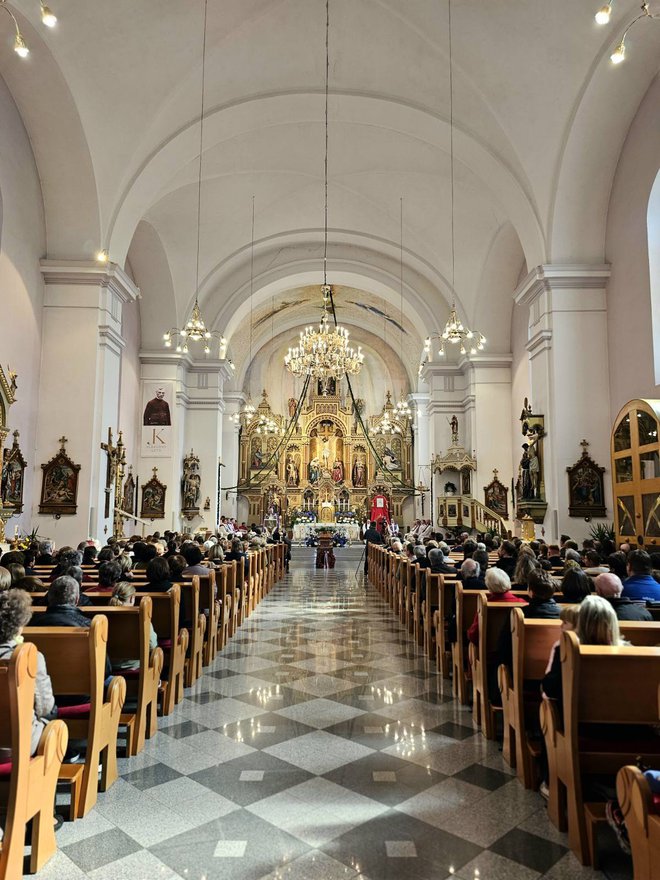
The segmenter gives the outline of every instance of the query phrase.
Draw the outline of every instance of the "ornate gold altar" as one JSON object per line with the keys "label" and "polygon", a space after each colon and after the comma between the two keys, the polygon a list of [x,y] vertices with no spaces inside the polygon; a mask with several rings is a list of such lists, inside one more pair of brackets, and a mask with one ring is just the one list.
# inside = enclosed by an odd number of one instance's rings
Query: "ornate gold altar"
{"label": "ornate gold altar", "polygon": [[[284,445],[282,439],[289,421],[297,411],[297,400],[290,399],[287,417],[272,412],[266,390],[253,417],[242,425],[240,444],[240,478],[238,492],[248,500],[250,521],[261,521],[269,514],[282,515],[288,524],[300,516],[309,516],[322,523],[330,523],[353,516],[362,521],[368,513],[370,500],[378,491],[388,496],[393,516],[400,522],[403,502],[411,493],[412,476],[412,436],[409,421],[396,418],[389,391],[381,414],[368,419],[370,432],[385,412],[389,413],[392,432],[372,436],[377,458],[366,438],[350,400],[346,401],[340,392],[341,382],[330,384],[330,393],[323,395],[317,382],[310,386],[311,391],[301,406],[296,426]],[[357,405],[362,411],[365,402],[358,400]]]}

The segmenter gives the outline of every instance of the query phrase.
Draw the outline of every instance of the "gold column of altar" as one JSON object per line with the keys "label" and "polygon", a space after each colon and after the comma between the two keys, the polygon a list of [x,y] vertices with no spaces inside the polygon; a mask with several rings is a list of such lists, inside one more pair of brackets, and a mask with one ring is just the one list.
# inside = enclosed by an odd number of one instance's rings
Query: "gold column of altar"
{"label": "gold column of altar", "polygon": [[[9,379],[0,366],[0,473],[4,474],[3,464],[4,450],[4,444],[10,430],[7,419],[7,414],[10,406],[15,402],[16,382],[16,374],[9,370]],[[16,512],[14,506],[5,506],[0,496],[0,544],[5,542],[5,525],[7,520]]]}
{"label": "gold column of altar", "polygon": [[[388,496],[394,517],[400,520],[403,501],[411,492],[400,487],[402,483],[411,483],[412,467],[412,438],[409,424],[392,419],[398,430],[390,435],[377,435],[373,442],[383,465],[379,466],[349,401],[341,393],[341,381],[330,384],[329,393],[324,395],[315,383],[301,410],[296,427],[273,461],[268,462],[281,443],[283,434],[296,409],[297,401],[290,398],[287,417],[272,412],[266,389],[253,417],[241,427],[239,493],[248,500],[250,521],[259,522],[269,515],[282,515],[287,524],[306,514],[325,524],[352,517],[361,522],[369,512],[370,499],[379,491]],[[393,412],[389,392],[383,411]],[[364,411],[364,401],[358,400],[357,405]]]}

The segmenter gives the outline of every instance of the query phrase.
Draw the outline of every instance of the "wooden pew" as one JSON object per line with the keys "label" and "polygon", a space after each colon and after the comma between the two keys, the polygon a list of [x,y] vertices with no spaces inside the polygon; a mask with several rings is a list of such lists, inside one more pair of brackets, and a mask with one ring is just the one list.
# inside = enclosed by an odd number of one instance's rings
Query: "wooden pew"
{"label": "wooden pew", "polygon": [[199,592],[199,607],[201,612],[205,617],[205,627],[202,642],[202,660],[203,666],[210,665],[217,653],[218,614],[216,608],[216,576],[214,570],[209,569],[209,574],[204,576],[193,576],[192,583],[196,581]]}
{"label": "wooden pew", "polygon": [[466,591],[460,582],[456,583],[456,621],[457,639],[451,644],[452,667],[452,688],[453,694],[463,705],[468,705],[470,694],[468,687],[467,671],[468,667],[468,652],[466,648],[467,636],[467,631],[472,623],[477,609],[477,603],[479,595],[485,595],[485,591]]}
{"label": "wooden pew", "polygon": [[217,648],[220,652],[227,645],[229,638],[229,630],[231,622],[232,604],[232,598],[229,589],[231,566],[226,562],[216,573],[216,581],[218,585],[218,593],[217,597],[220,604],[220,612],[218,617],[217,634]]}
{"label": "wooden pew", "polygon": [[[28,627],[23,630],[24,641],[33,643],[44,654],[55,697],[88,694],[90,698],[89,705],[59,708],[57,716],[65,721],[72,739],[85,739],[87,743],[80,798],[76,815],[82,819],[97,801],[97,790],[105,791],[117,780],[117,733],[126,693],[126,685],[124,677],[112,677],[104,697],[105,660],[108,635],[108,623],[106,615],[97,615],[91,622],[90,628],[55,627]],[[102,767],[100,784],[98,780],[99,761]]]}
{"label": "wooden pew", "polygon": [[488,657],[496,652],[503,628],[510,625],[509,618],[512,608],[511,603],[489,601],[486,593],[480,593],[477,599],[477,616],[479,623],[479,637],[478,646],[470,642],[469,651],[470,663],[472,670],[473,696],[473,720],[481,729],[486,739],[495,739],[496,735],[495,717],[502,711],[502,707],[494,705],[491,701]]}
{"label": "wooden pew", "polygon": [[125,659],[134,658],[140,662],[137,670],[117,670],[117,674],[126,679],[127,694],[136,698],[136,712],[122,714],[120,724],[128,725],[127,756],[137,755],[144,747],[146,738],[151,738],[157,731],[157,711],[160,681],[164,658],[163,650],[157,646],[152,652],[149,645],[152,620],[153,601],[150,596],[143,596],[136,607],[81,607],[81,612],[88,616],[104,614],[108,621],[108,653],[111,658]]}
{"label": "wooden pew", "polygon": [[[548,757],[550,798],[548,805],[548,816],[561,831],[568,825],[569,845],[582,864],[589,865],[594,859],[593,842],[586,816],[589,805],[584,802],[582,788],[584,776],[588,774],[611,774],[613,779],[621,767],[634,762],[638,756],[653,767],[660,761],[660,738],[653,735],[652,728],[658,720],[658,686],[660,682],[660,647],[620,647],[581,646],[574,632],[565,632],[560,639],[563,697],[563,724],[555,701],[543,700],[541,707],[541,721]],[[650,736],[639,739],[626,736],[626,725],[648,726]],[[610,727],[621,725],[622,737],[598,737],[598,724]],[[594,725],[587,738],[578,734],[584,724]]]}
{"label": "wooden pew", "polygon": [[[540,686],[530,690],[526,682],[540,682],[545,673],[552,646],[559,640],[562,623],[558,620],[545,620],[525,619],[521,608],[512,608],[510,622],[512,637],[512,669],[501,666],[498,671],[498,679],[502,696],[504,727],[503,755],[509,764],[516,768],[517,776],[526,788],[537,788],[538,774],[537,760],[540,753],[539,744],[530,734],[527,728],[527,721],[541,705]],[[637,646],[654,646],[660,643],[660,625],[647,622],[621,622],[620,629],[624,639]]]}
{"label": "wooden pew", "polygon": [[11,761],[0,764],[0,802],[5,815],[4,836],[0,844],[0,877],[4,880],[20,880],[23,874],[24,851],[27,821],[32,820],[30,864],[30,872],[35,873],[41,869],[57,850],[54,830],[53,813],[58,775],[68,742],[68,732],[63,721],[57,720],[49,722],[44,729],[35,756],[30,755],[33,717],[35,680],[37,671],[37,649],[31,644],[18,645],[9,660],[0,661],[0,748],[11,750]]}
{"label": "wooden pew", "polygon": [[181,601],[183,608],[182,617],[189,632],[188,650],[185,668],[185,686],[190,688],[202,673],[202,669],[204,634],[206,629],[206,619],[203,613],[200,613],[200,591],[199,580],[184,580],[179,583],[181,591]]}
{"label": "wooden pew", "polygon": [[444,678],[449,678],[451,658],[447,632],[449,620],[453,612],[456,586],[458,580],[456,575],[445,573],[433,573],[427,568],[427,601],[422,610],[422,616],[424,635],[424,646],[425,652],[431,658],[435,656],[437,668]]}
{"label": "wooden pew", "polygon": [[166,717],[183,698],[186,656],[189,639],[188,630],[179,626],[180,614],[180,586],[176,583],[169,592],[136,593],[136,601],[141,604],[145,598],[149,598],[152,604],[152,624],[157,635],[159,646],[163,652],[163,670],[161,677],[167,670],[167,678],[161,681],[159,688],[159,696],[161,700],[161,714]]}
{"label": "wooden pew", "polygon": [[502,696],[504,738],[503,755],[508,764],[516,768],[518,778],[527,789],[537,788],[537,767],[536,760],[540,754],[539,745],[530,735],[526,722],[530,714],[530,704],[535,704],[537,713],[541,702],[540,686],[533,695],[525,689],[525,681],[539,681],[543,678],[552,647],[561,634],[561,620],[526,620],[521,609],[513,607],[510,613],[510,625],[512,636],[512,653],[513,661],[511,670],[502,664],[498,671],[498,680]]}
{"label": "wooden pew", "polygon": [[660,813],[657,801],[652,794],[648,782],[641,771],[635,766],[628,765],[621,768],[617,775],[617,798],[624,817],[631,847],[634,871],[634,880],[660,880]]}

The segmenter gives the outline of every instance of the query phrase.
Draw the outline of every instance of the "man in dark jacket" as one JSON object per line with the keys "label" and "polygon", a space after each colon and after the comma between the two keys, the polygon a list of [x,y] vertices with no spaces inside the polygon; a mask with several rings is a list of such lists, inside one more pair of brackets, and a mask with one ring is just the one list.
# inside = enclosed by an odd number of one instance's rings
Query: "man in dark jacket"
{"label": "man in dark jacket", "polygon": [[495,565],[512,578],[516,567],[517,551],[515,545],[510,540],[504,540],[498,552],[499,557]]}
{"label": "man in dark jacket", "polygon": [[377,530],[375,522],[371,521],[368,528],[364,534],[365,549],[364,570],[365,577],[367,575],[368,567],[368,544],[372,543],[382,545],[383,543],[383,538],[379,531]]}
{"label": "man in dark jacket", "polygon": [[654,618],[644,604],[622,597],[623,585],[619,577],[612,573],[604,573],[595,578],[594,583],[596,593],[607,600],[612,606],[618,619],[622,621],[650,621]]}
{"label": "man in dark jacket", "polygon": [[456,574],[456,568],[445,555],[442,548],[433,548],[428,552],[428,557],[431,573],[437,573]]}

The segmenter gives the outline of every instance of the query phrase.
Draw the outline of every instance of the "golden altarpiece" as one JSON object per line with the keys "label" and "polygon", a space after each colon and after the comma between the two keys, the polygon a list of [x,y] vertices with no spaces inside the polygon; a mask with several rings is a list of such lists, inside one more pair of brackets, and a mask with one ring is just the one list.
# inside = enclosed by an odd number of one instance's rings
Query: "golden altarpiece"
{"label": "golden altarpiece", "polygon": [[[341,382],[330,382],[328,393],[324,395],[318,383],[310,383],[310,391],[300,410],[295,428],[283,443],[290,420],[295,416],[298,402],[293,398],[289,402],[289,411],[287,417],[272,412],[266,389],[253,417],[242,424],[240,444],[240,477],[238,492],[249,502],[249,521],[260,522],[270,515],[281,515],[283,525],[303,521],[325,524],[363,521],[369,512],[371,499],[379,493],[387,496],[394,519],[401,521],[403,501],[412,493],[412,434],[409,420],[397,418],[389,391],[381,414],[364,420],[369,430],[371,445],[367,440],[351,400],[340,393]],[[391,430],[384,434],[374,430],[386,412]],[[355,400],[362,417],[364,401]]]}

